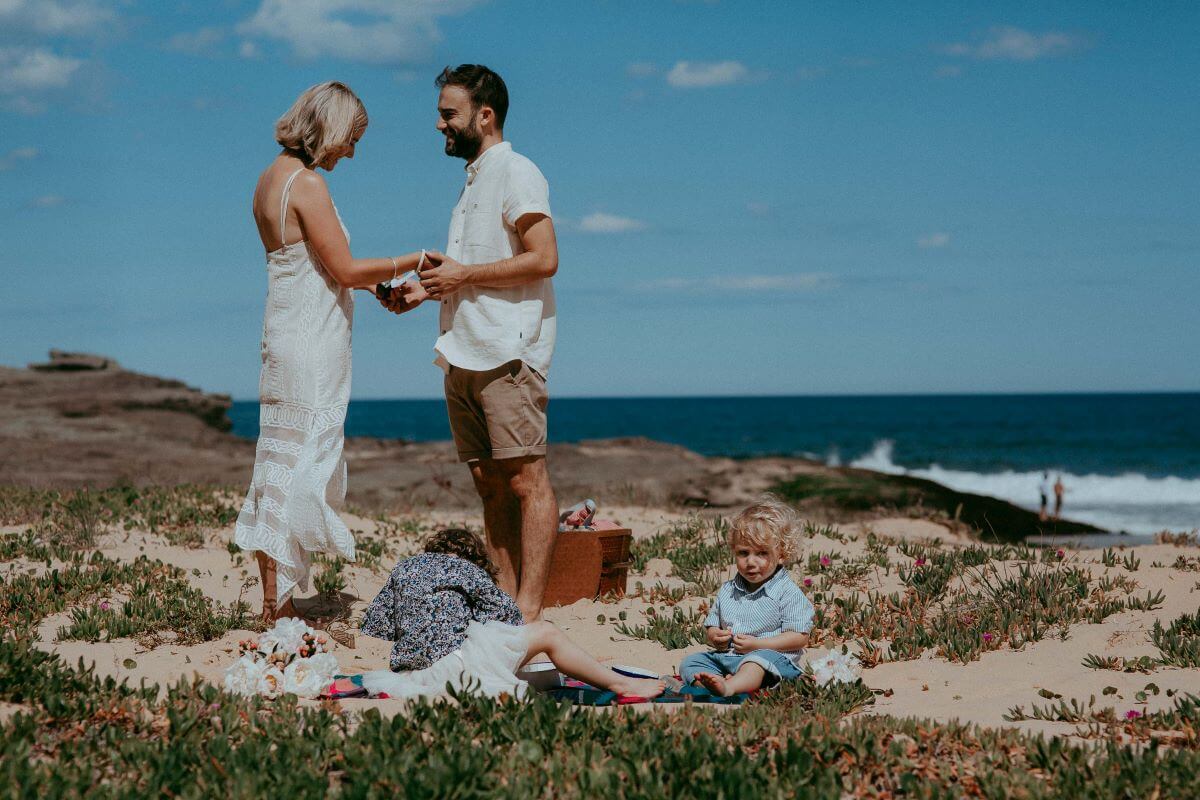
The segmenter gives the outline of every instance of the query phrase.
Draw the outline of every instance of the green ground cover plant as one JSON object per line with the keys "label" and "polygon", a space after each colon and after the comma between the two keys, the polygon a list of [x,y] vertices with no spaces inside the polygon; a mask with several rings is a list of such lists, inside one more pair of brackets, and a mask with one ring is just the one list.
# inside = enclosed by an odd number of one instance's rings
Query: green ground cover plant
{"label": "green ground cover plant", "polygon": [[89,548],[95,545],[97,536],[107,530],[143,530],[162,536],[173,544],[195,547],[201,545],[208,530],[226,527],[235,521],[240,507],[239,499],[233,490],[221,487],[189,485],[141,488],[129,484],[106,489],[44,490],[0,485],[0,524],[28,525],[53,543],[78,548]]}
{"label": "green ground cover plant", "polygon": [[[620,709],[603,712],[557,704],[541,695],[526,701],[460,695],[450,700],[416,702],[389,720],[373,710],[348,718],[335,703],[304,707],[288,697],[275,701],[237,698],[201,683],[177,683],[158,700],[158,687],[130,687],[103,679],[11,638],[0,641],[0,700],[23,704],[23,710],[0,724],[0,774],[9,795],[98,798],[143,796],[227,797],[586,798],[725,798],[934,797],[1183,797],[1194,784],[1200,756],[1192,746],[1165,747],[1152,736],[1137,750],[1104,740],[1089,747],[1015,732],[914,720],[846,716],[870,697],[851,684],[829,691],[803,681],[727,713],[697,706],[666,714]],[[1179,703],[1174,713],[1194,719],[1195,709]]]}
{"label": "green ground cover plant", "polygon": [[[1119,741],[1122,736],[1141,742],[1153,740],[1194,751],[1200,751],[1200,697],[1186,693],[1177,695],[1169,689],[1166,694],[1174,699],[1171,707],[1151,712],[1145,709],[1148,698],[1161,694],[1161,690],[1155,683],[1148,683],[1143,689],[1134,693],[1135,704],[1142,707],[1121,709],[1113,706],[1097,706],[1097,698],[1092,694],[1086,703],[1073,698],[1068,702],[1059,694],[1043,689],[1038,694],[1055,702],[1043,705],[1033,704],[1027,712],[1023,706],[1014,706],[1003,718],[1010,721],[1035,720],[1072,723],[1084,727],[1076,728],[1075,735],[1085,738],[1107,737]],[[1106,687],[1103,696],[1121,699],[1116,687]]]}
{"label": "green ground cover plant", "polygon": [[[896,550],[913,561],[895,566],[905,592],[835,592],[833,583],[825,580],[810,595],[816,607],[817,643],[823,638],[858,642],[864,662],[869,665],[881,660],[918,658],[928,648],[951,661],[973,661],[983,652],[1007,645],[1015,649],[1050,635],[1064,636],[1070,625],[1082,622],[1094,623],[1125,609],[1150,610],[1161,606],[1165,596],[1160,593],[1123,597],[1138,586],[1132,579],[1094,580],[1085,568],[1063,562],[1057,551],[1042,551],[1022,545],[976,545],[952,548],[933,543],[897,542]],[[886,650],[874,643],[888,642]]]}
{"label": "green ground cover plant", "polygon": [[[1162,606],[1166,596],[1161,592],[1132,595],[1139,584],[1127,575],[1093,577],[1085,567],[1064,561],[1062,551],[1019,544],[946,546],[939,542],[894,542],[896,553],[911,560],[894,565],[905,592],[858,591],[859,582],[872,570],[892,571],[887,542],[870,534],[864,554],[854,557],[813,548],[805,553],[802,585],[816,606],[814,646],[825,640],[856,642],[865,664],[918,658],[929,648],[948,660],[965,663],[976,659],[984,652],[1006,646],[1017,649],[1051,635],[1065,636],[1072,624],[1097,622],[1126,609],[1148,611]],[[643,569],[650,558],[670,559],[675,575],[691,581],[686,592],[710,596],[720,582],[703,577],[728,566],[727,529],[696,517],[633,545],[634,569]],[[668,615],[652,608],[646,624],[616,626],[621,634],[656,641],[671,650],[703,643],[702,612],[675,608]],[[684,593],[642,588],[641,596],[652,602],[669,598],[675,606]],[[1136,559],[1121,562],[1111,556],[1114,565],[1136,570]],[[806,531],[810,539],[822,532],[811,527]]]}
{"label": "green ground cover plant", "polygon": [[[8,574],[0,583],[0,623],[7,634],[28,636],[45,617],[70,609],[71,622],[58,630],[58,638],[97,641],[136,636],[156,638],[171,632],[177,642],[186,643],[215,639],[236,628],[256,628],[261,624],[250,612],[249,605],[241,600],[225,608],[191,585],[182,569],[142,556],[131,562],[119,562],[94,551],[90,556],[46,542],[33,532],[5,538],[0,555],[5,562],[20,558],[45,563],[48,568],[40,572]],[[116,595],[128,597],[124,602],[106,599]],[[51,567],[53,557],[64,559],[64,563]]]}
{"label": "green ground cover plant", "polygon": [[[1127,672],[1150,672],[1162,666],[1171,666],[1184,668],[1200,667],[1200,610],[1190,614],[1185,613],[1164,627],[1159,620],[1155,621],[1150,633],[1150,640],[1159,650],[1158,657],[1144,656],[1130,659],[1114,656],[1087,655],[1082,662],[1084,667]],[[1130,608],[1141,608],[1144,602],[1131,598],[1128,603]],[[1164,601],[1159,592],[1155,597],[1148,597],[1147,601],[1156,600],[1156,607]]]}
{"label": "green ground cover plant", "polygon": [[694,516],[683,522],[675,524],[643,540],[635,540],[631,547],[632,568],[641,573],[651,558],[665,558],[672,562],[674,575],[690,584],[689,590],[698,595],[712,595],[725,579],[727,568],[732,562],[728,541],[728,523],[720,518],[705,518]]}
{"label": "green ground cover plant", "polygon": [[1160,660],[1162,664],[1180,667],[1200,667],[1200,609],[1191,614],[1186,613],[1175,619],[1166,627],[1156,620],[1151,631],[1151,641],[1160,651]]}
{"label": "green ground cover plant", "polygon": [[670,650],[681,649],[694,644],[703,644],[707,641],[702,624],[707,613],[707,609],[687,610],[680,606],[674,606],[669,616],[651,606],[647,610],[647,619],[645,625],[630,625],[624,622],[619,623],[616,627],[617,632],[630,637],[656,641]]}

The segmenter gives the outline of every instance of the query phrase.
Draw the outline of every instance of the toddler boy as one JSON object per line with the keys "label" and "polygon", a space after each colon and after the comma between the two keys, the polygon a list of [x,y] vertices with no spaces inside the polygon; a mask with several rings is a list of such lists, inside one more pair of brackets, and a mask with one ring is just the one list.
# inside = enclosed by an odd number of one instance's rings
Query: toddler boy
{"label": "toddler boy", "polygon": [[755,690],[800,677],[800,656],[808,643],[815,609],[791,578],[785,565],[796,557],[798,520],[793,508],[770,496],[740,512],[732,523],[729,541],[738,576],[722,585],[704,623],[707,639],[714,651],[690,655],[680,664],[680,675],[686,685],[697,683],[722,696]]}

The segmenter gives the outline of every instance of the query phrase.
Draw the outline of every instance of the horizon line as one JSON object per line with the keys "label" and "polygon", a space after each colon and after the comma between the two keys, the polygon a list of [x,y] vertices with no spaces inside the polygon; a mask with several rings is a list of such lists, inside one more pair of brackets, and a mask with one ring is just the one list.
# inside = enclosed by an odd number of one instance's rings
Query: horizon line
{"label": "horizon line", "polygon": [[[951,398],[996,397],[1097,397],[1120,396],[1179,396],[1200,395],[1200,389],[1176,389],[1172,390],[1085,390],[1037,391],[959,392],[909,392],[793,394],[789,393],[748,394],[612,395],[552,395],[551,400],[735,400],[780,399]],[[369,397],[351,398],[351,402],[444,402],[444,396],[415,397],[395,397],[373,396]],[[230,398],[234,403],[259,402],[259,398]]]}

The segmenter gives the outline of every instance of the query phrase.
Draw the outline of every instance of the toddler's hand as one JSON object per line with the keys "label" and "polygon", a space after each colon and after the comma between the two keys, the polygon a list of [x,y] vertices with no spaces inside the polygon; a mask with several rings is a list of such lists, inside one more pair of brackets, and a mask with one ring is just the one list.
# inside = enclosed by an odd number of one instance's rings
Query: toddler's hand
{"label": "toddler's hand", "polygon": [[723,651],[727,649],[733,636],[731,629],[713,628],[709,628],[707,631],[708,640],[710,644],[716,650]]}
{"label": "toddler's hand", "polygon": [[739,634],[732,637],[732,647],[736,653],[744,655],[761,648],[759,641],[756,637],[744,634]]}

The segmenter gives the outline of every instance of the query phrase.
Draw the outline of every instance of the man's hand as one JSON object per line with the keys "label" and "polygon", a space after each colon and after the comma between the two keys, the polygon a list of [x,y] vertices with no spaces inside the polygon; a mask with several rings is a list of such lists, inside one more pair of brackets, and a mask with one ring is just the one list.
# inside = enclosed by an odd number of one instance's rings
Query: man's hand
{"label": "man's hand", "polygon": [[714,627],[707,627],[706,634],[709,644],[715,649],[719,651],[726,651],[733,637],[732,630]]}
{"label": "man's hand", "polygon": [[759,638],[744,634],[739,634],[732,637],[732,649],[738,654],[744,655],[759,649],[763,649]]}
{"label": "man's hand", "polygon": [[428,295],[420,283],[414,280],[404,281],[401,287],[394,288],[387,299],[379,298],[381,304],[391,312],[397,314],[401,314],[411,310],[427,299]]}
{"label": "man's hand", "polygon": [[429,251],[427,255],[427,261],[434,266],[422,269],[419,274],[421,285],[430,299],[440,300],[456,292],[467,283],[468,270],[463,264],[437,251]]}

